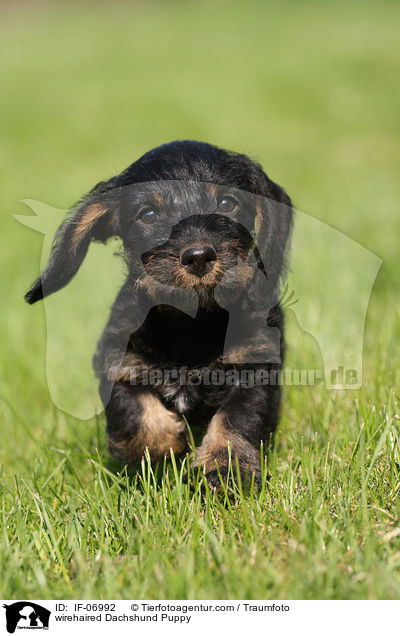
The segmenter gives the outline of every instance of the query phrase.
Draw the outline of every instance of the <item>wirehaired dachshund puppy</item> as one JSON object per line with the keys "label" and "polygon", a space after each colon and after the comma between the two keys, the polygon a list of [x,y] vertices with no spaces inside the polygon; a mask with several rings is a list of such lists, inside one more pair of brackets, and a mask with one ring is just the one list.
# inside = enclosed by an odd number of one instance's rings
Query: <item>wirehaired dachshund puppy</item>
{"label": "wirehaired dachshund puppy", "polygon": [[260,482],[260,444],[268,445],[277,426],[280,403],[280,386],[276,378],[281,368],[284,348],[282,311],[279,302],[279,286],[285,267],[285,258],[292,222],[291,202],[284,190],[269,179],[260,166],[244,155],[229,152],[208,144],[194,141],[177,141],[152,149],[119,175],[98,184],[73,210],[57,231],[48,266],[26,295],[26,301],[33,303],[65,286],[77,272],[92,240],[106,242],[111,236],[120,236],[128,276],[114,304],[94,357],[94,367],[100,382],[100,392],[106,413],[109,444],[112,454],[126,463],[137,464],[147,448],[153,461],[159,461],[172,450],[176,456],[183,454],[189,445],[186,418],[190,425],[202,427],[204,438],[195,453],[194,466],[203,468],[209,483],[216,486],[228,476],[230,455],[244,477],[249,471]]}

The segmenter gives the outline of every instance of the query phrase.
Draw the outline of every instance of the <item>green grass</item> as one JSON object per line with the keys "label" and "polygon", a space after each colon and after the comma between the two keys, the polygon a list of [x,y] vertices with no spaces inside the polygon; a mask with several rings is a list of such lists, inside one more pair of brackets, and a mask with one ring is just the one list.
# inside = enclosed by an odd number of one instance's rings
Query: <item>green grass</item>
{"label": "green grass", "polygon": [[[0,596],[4,598],[400,598],[400,486],[399,405],[400,303],[398,294],[399,180],[399,54],[397,29],[400,7],[395,2],[283,2],[278,4],[221,2],[159,2],[118,4],[3,7],[0,48],[2,149],[0,155],[1,265],[0,360]],[[182,482],[183,465],[171,463],[153,469],[146,463],[137,477],[110,459],[105,442],[103,414],[86,421],[70,416],[53,406],[46,379],[46,320],[43,306],[27,307],[22,295],[38,272],[42,242],[40,235],[14,221],[10,215],[27,213],[20,200],[28,197],[65,209],[100,179],[119,171],[150,147],[175,138],[197,138],[257,156],[271,176],[286,187],[297,207],[328,223],[360,242],[384,261],[370,299],[365,328],[362,389],[339,394],[320,387],[285,387],[282,416],[275,447],[268,459],[269,479],[262,490],[216,494],[200,484],[192,490]],[[321,354],[311,338],[300,330],[292,310],[288,310],[288,365],[319,364]],[[72,310],[65,317],[79,341],[82,317],[75,323]],[[84,276],[73,281],[78,295],[86,294]],[[93,343],[82,341],[82,358],[90,359]],[[61,357],[59,373],[70,377]],[[340,310],[329,318],[334,326],[340,319]],[[311,261],[316,273],[320,263]]]}

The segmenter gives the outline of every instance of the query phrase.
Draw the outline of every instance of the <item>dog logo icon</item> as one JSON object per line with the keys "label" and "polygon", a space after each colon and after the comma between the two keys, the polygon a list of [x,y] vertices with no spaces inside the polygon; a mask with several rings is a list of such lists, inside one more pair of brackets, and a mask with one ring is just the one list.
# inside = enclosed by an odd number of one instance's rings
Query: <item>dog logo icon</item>
{"label": "dog logo icon", "polygon": [[8,605],[4,604],[3,606],[6,611],[6,626],[8,633],[13,634],[16,629],[48,629],[49,621],[51,612],[45,608],[39,605],[29,601],[21,601]]}

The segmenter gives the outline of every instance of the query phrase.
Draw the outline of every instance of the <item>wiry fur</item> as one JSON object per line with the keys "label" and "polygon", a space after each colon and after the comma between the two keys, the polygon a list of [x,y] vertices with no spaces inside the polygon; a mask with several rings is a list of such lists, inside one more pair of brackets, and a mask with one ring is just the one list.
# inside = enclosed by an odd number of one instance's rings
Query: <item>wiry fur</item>
{"label": "wiry fur", "polygon": [[[285,255],[292,222],[291,203],[285,192],[268,178],[261,167],[244,155],[232,153],[201,142],[179,141],[152,149],[119,175],[97,185],[78,205],[57,232],[48,267],[27,293],[26,300],[32,303],[66,285],[78,270],[92,240],[105,241],[113,235],[121,236],[128,269],[127,279],[114,304],[94,360],[107,417],[107,429],[111,451],[124,462],[137,463],[147,447],[154,460],[159,460],[172,448],[177,455],[186,451],[187,438],[182,415],[191,423],[201,425],[206,433],[197,454],[197,461],[202,464],[211,483],[217,484],[216,461],[221,475],[226,475],[228,444],[243,471],[250,469],[259,478],[259,450],[261,441],[267,445],[276,428],[280,402],[280,386],[268,385],[245,388],[239,385],[206,386],[201,380],[203,369],[255,368],[280,369],[284,347],[282,313],[277,300],[279,280],[285,266]],[[190,272],[182,264],[182,250],[196,249],[206,244],[215,250],[216,258],[203,277]],[[141,383],[142,371],[157,370],[177,371],[173,379],[149,386]],[[237,205],[233,214],[221,213],[219,200],[226,195],[234,195]],[[148,226],[140,219],[140,210],[157,209],[157,222]],[[234,339],[224,351],[227,326],[234,315],[237,325]],[[200,383],[183,384],[178,372],[184,366]],[[271,330],[260,330],[260,324],[267,322],[268,327],[279,330],[278,342],[271,340]],[[266,294],[270,301],[267,315],[263,315]],[[250,230],[257,223],[256,242]],[[194,317],[190,316],[194,303],[198,307]],[[252,363],[246,362],[250,352]]]}

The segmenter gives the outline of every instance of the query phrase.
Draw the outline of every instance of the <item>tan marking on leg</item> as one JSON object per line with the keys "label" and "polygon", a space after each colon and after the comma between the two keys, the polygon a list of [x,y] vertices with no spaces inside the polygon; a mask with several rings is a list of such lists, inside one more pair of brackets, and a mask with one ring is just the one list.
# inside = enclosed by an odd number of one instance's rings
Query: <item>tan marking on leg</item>
{"label": "tan marking on leg", "polygon": [[216,469],[216,460],[220,469],[227,466],[228,460],[227,448],[230,443],[232,458],[237,457],[245,462],[249,466],[254,469],[259,467],[260,460],[259,453],[252,445],[239,434],[228,430],[225,425],[226,414],[217,412],[211,420],[206,434],[203,439],[201,446],[196,450],[197,456],[194,466],[203,466],[206,473]]}
{"label": "tan marking on leg", "polygon": [[71,243],[72,249],[75,251],[79,243],[90,230],[98,219],[108,211],[99,203],[93,203],[86,208],[82,217],[77,224],[73,232]]}
{"label": "tan marking on leg", "polygon": [[132,439],[119,441],[109,440],[111,451],[119,458],[129,463],[138,463],[143,456],[146,448],[148,448],[151,458],[155,462],[159,461],[172,450],[177,457],[185,451],[187,444],[186,428],[183,420],[175,413],[165,408],[158,398],[150,394],[138,396],[138,400],[143,408],[139,429]]}
{"label": "tan marking on leg", "polygon": [[107,375],[107,379],[112,382],[119,382],[117,381],[129,382],[139,376],[145,371],[149,371],[151,368],[138,354],[132,353],[126,353],[122,359],[117,357],[113,358],[108,358],[106,361]]}

